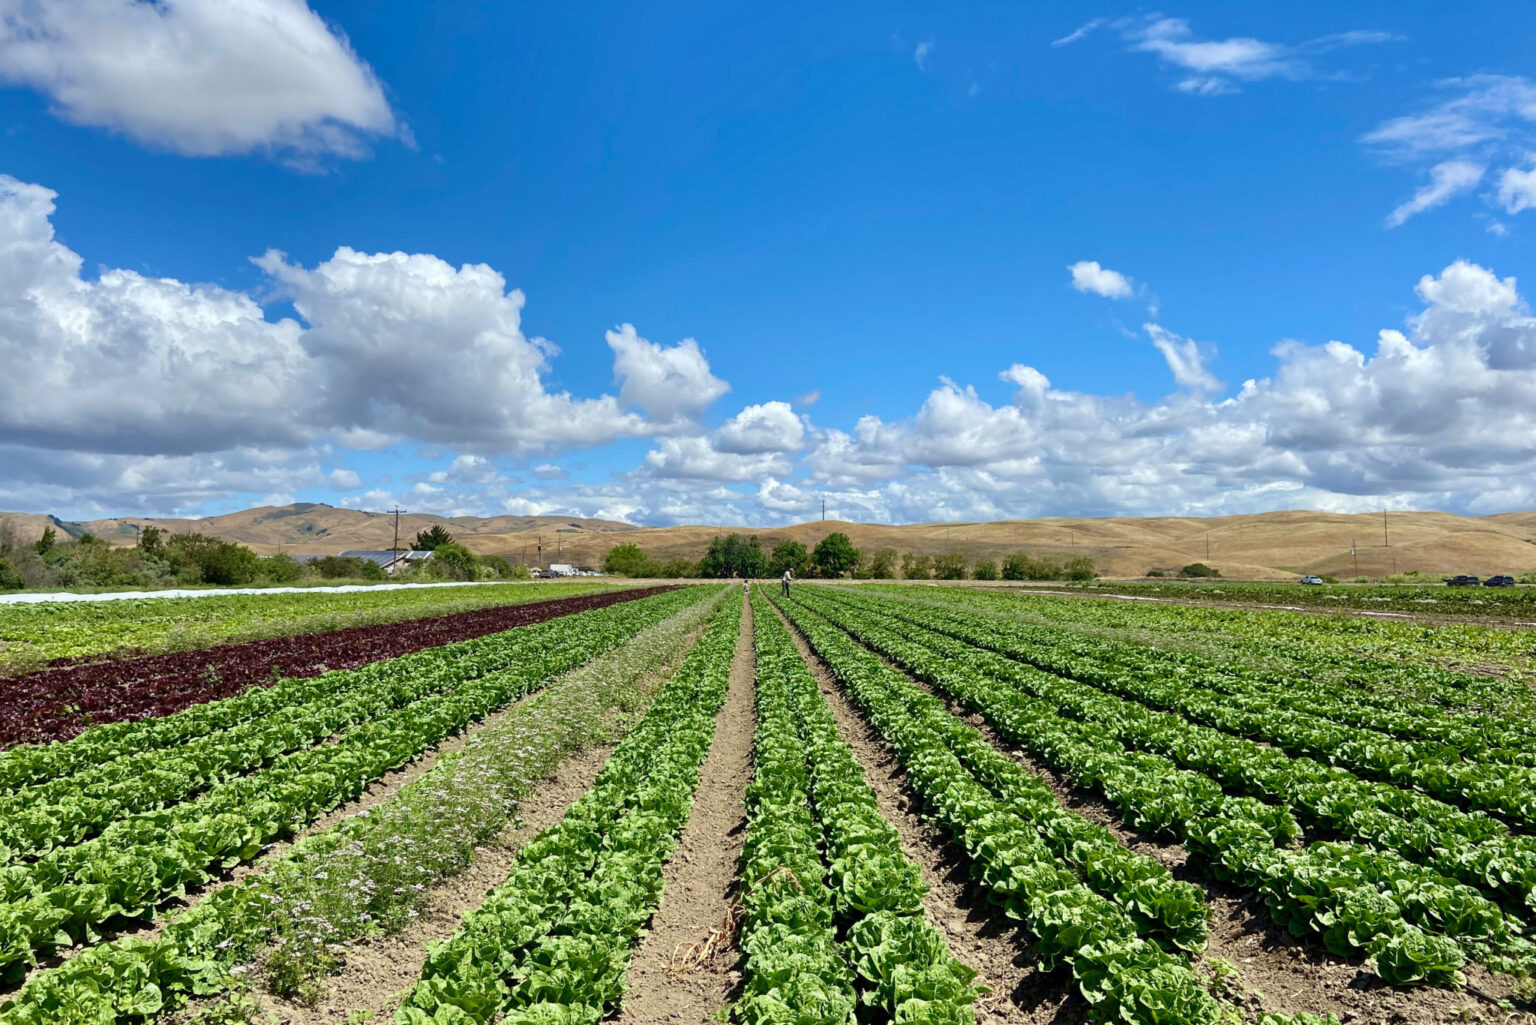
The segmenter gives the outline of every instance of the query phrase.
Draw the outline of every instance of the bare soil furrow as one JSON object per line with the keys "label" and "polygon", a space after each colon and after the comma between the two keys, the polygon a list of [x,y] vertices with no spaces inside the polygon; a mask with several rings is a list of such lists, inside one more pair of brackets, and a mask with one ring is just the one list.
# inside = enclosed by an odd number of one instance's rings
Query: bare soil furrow
{"label": "bare soil furrow", "polygon": [[737,873],[745,836],[745,793],[752,776],[752,746],[755,729],[754,644],[750,603],[744,603],[742,627],[732,665],[729,689],[719,716],[712,747],[703,765],[691,815],[666,866],[662,901],[635,953],[628,976],[629,991],[615,1022],[621,1025],[711,1021],[733,997],[740,983],[732,910],[737,900]]}

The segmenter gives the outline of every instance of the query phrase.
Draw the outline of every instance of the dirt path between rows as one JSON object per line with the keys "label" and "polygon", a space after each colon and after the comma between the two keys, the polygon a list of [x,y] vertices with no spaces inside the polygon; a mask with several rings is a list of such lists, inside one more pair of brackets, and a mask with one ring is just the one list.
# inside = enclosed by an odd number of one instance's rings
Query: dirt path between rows
{"label": "dirt path between rows", "polygon": [[825,666],[786,618],[785,625],[829,703],[841,735],[853,749],[876,796],[882,814],[900,833],[902,852],[918,865],[930,892],[924,901],[927,920],[945,934],[953,955],[980,973],[980,981],[994,991],[976,1004],[978,1025],[1073,1023],[1087,1021],[1087,1007],[1067,973],[1044,974],[1035,969],[1031,937],[989,900],[986,890],[970,879],[970,862],[963,849],[919,814],[922,804],[888,744],[858,710]]}
{"label": "dirt path between rows", "polygon": [[[1295,938],[1275,923],[1257,896],[1200,875],[1189,863],[1189,852],[1181,845],[1138,834],[1124,826],[1117,809],[1091,791],[1076,787],[1069,776],[1052,770],[998,734],[979,714],[972,713],[931,685],[907,675],[915,685],[939,698],[957,718],[978,730],[992,744],[1045,782],[1065,808],[1111,832],[1128,849],[1163,863],[1178,878],[1202,887],[1212,918],[1211,936],[1203,956],[1195,961],[1217,975],[1229,965],[1240,974],[1223,992],[1258,1011],[1332,1013],[1354,1025],[1436,1025],[1482,1021],[1529,1022],[1529,1016],[1508,1017],[1491,1002],[1473,994],[1431,989],[1392,990],[1362,968],[1335,959],[1317,944]],[[1507,997],[1511,985],[1474,965],[1466,970],[1473,991]]]}
{"label": "dirt path between rows", "polygon": [[[735,995],[740,979],[733,927],[728,918],[737,899],[737,876],[746,827],[745,793],[752,776],[752,746],[755,729],[755,678],[754,637],[750,602],[746,602],[726,699],[718,717],[712,747],[702,767],[691,815],[664,870],[664,889],[660,906],[634,954],[628,977],[629,989],[615,1025],[643,1025],[711,1022]],[[701,964],[685,956],[708,945],[713,954]]]}

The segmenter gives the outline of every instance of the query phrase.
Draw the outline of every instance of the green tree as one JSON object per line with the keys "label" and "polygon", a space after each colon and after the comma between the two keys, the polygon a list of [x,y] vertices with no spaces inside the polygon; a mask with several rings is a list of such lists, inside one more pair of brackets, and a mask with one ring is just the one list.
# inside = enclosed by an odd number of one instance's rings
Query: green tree
{"label": "green tree", "polygon": [[996,561],[991,559],[977,560],[973,568],[972,575],[973,579],[980,581],[994,581],[998,579],[999,573]]}
{"label": "green tree", "polygon": [[935,578],[943,580],[964,580],[966,575],[967,561],[962,553],[948,553],[934,558],[933,563]]}
{"label": "green tree", "polygon": [[779,578],[787,570],[792,570],[798,575],[802,575],[808,567],[809,554],[804,544],[791,540],[785,540],[776,545],[772,551],[768,567],[768,575]]}
{"label": "green tree", "polygon": [[932,561],[929,556],[909,552],[902,555],[902,576],[906,579],[931,579],[931,573]]}
{"label": "green tree", "polygon": [[146,525],[141,529],[137,547],[145,554],[152,556],[160,554],[164,549],[164,538],[161,529],[152,525]]}
{"label": "green tree", "polygon": [[0,555],[0,590],[13,590],[25,587],[26,583],[20,572],[4,557]]}
{"label": "green tree", "polygon": [[437,546],[434,550],[432,562],[437,573],[451,579],[470,581],[477,579],[480,562],[477,556],[464,546],[456,543],[449,542]]}
{"label": "green tree", "polygon": [[699,575],[713,578],[746,577],[761,577],[767,564],[757,536],[745,537],[738,533],[732,533],[723,538],[718,535],[711,540],[708,550],[698,566]]}
{"label": "green tree", "polygon": [[445,545],[454,543],[454,536],[440,524],[435,524],[430,529],[419,531],[412,546],[412,550],[419,551],[435,551]]}
{"label": "green tree", "polygon": [[513,569],[511,564],[504,557],[491,555],[481,557],[481,564],[490,570],[500,579],[508,579],[512,577]]}
{"label": "green tree", "polygon": [[637,544],[630,543],[613,546],[605,556],[602,565],[603,572],[631,577],[655,576],[652,562]]}
{"label": "green tree", "polygon": [[1062,579],[1064,569],[1058,564],[1045,559],[1036,558],[1026,553],[1013,553],[1004,560],[1001,577],[1006,580],[1053,580]]}
{"label": "green tree", "polygon": [[94,534],[87,530],[82,532],[76,540],[76,543],[84,545],[95,544],[100,541]]}
{"label": "green tree", "polygon": [[1204,563],[1198,562],[1184,566],[1179,572],[1179,576],[1187,578],[1214,578],[1222,576],[1220,571]]}
{"label": "green tree", "polygon": [[34,547],[36,554],[43,556],[47,555],[54,547],[57,539],[57,533],[51,525],[45,528],[41,537],[35,542]]}
{"label": "green tree", "polygon": [[892,549],[887,548],[874,551],[869,559],[867,568],[868,576],[874,579],[893,579],[896,575],[896,561],[897,553]]}
{"label": "green tree", "polygon": [[818,576],[829,578],[837,578],[852,572],[859,563],[860,553],[852,544],[850,539],[845,533],[835,532],[828,535],[818,542],[812,554],[812,560]]}
{"label": "green tree", "polygon": [[685,558],[679,557],[655,567],[654,575],[661,578],[675,579],[701,576],[695,563]]}

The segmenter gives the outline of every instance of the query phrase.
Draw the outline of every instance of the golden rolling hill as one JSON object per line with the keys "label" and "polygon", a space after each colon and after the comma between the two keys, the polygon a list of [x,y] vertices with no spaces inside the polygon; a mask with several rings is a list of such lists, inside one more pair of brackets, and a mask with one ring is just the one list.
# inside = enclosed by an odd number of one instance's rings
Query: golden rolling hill
{"label": "golden rolling hill", "polygon": [[[984,523],[934,523],[897,526],[820,521],[773,529],[693,525],[649,529],[615,521],[549,516],[446,517],[418,514],[400,516],[401,545],[408,544],[418,531],[440,523],[473,550],[535,565],[558,561],[596,566],[612,545],[633,542],[658,559],[699,558],[713,536],[734,531],[758,536],[766,548],[788,538],[812,545],[833,530],[847,533],[857,547],[929,554],[959,552],[970,558],[999,558],[1017,550],[1062,559],[1088,555],[1104,577],[1136,577],[1152,569],[1174,570],[1192,561],[1208,561],[1229,578],[1286,579],[1301,573],[1377,577],[1409,569],[1436,575],[1518,573],[1536,570],[1536,511],[1477,517],[1431,512],[1349,515],[1304,511],[1205,518],[1185,517],[1014,520]],[[87,529],[114,544],[133,544],[136,524],[152,524],[173,532],[195,530],[246,544],[261,553],[330,554],[346,549],[390,547],[394,536],[394,516],[299,502],[286,507],[264,507],[199,520],[125,517],[67,524],[38,514],[0,514],[22,537],[36,537],[51,523],[75,534]]]}

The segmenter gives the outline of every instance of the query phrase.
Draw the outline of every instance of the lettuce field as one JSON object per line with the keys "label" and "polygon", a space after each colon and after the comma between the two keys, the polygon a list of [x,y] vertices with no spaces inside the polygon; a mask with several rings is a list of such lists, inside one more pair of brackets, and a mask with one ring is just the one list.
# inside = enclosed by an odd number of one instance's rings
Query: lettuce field
{"label": "lettuce field", "polygon": [[[112,612],[100,638],[79,625],[55,662],[0,678],[0,1025],[291,1022],[829,1025],[1088,1022],[1199,1025],[1531,1021],[1536,953],[1536,705],[1531,634],[1497,627],[1136,602],[957,586],[799,584],[792,590],[713,585],[508,592],[497,601],[382,615],[391,622],[325,621],[327,596],[285,596],[258,637],[233,625],[177,652],[175,599]],[[7,631],[60,637],[63,612],[8,609]]]}

